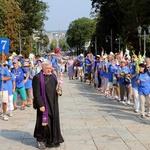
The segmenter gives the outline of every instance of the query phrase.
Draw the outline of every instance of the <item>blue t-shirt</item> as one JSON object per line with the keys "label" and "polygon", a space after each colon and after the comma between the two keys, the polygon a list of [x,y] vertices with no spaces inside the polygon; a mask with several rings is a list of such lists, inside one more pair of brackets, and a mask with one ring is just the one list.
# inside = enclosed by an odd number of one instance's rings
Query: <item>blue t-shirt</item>
{"label": "blue t-shirt", "polygon": [[57,65],[58,59],[55,57],[51,57],[50,61],[51,61],[53,67],[55,68],[59,67]]}
{"label": "blue t-shirt", "polygon": [[92,70],[92,66],[91,62],[91,60],[87,59],[85,60],[85,64],[91,64],[91,65],[87,66],[86,67],[86,71],[91,71]]}
{"label": "blue t-shirt", "polygon": [[83,67],[84,58],[78,57],[80,58],[75,59],[80,62],[79,65],[79,67]]}
{"label": "blue t-shirt", "polygon": [[[134,62],[130,62],[129,67],[130,71],[130,75],[131,75],[138,74],[136,72],[136,68],[134,64]],[[138,86],[139,85],[135,84],[136,78],[137,80],[137,75],[135,77],[131,79],[132,88],[134,88],[138,89]]]}
{"label": "blue t-shirt", "polygon": [[141,95],[146,95],[150,94],[150,77],[147,72],[143,73],[140,73],[138,77],[138,79],[140,82],[138,85],[138,93]]}
{"label": "blue t-shirt", "polygon": [[19,88],[24,87],[24,81],[25,75],[28,71],[24,68],[18,67],[17,69],[13,68],[11,71],[14,75],[16,83],[16,88]]}
{"label": "blue t-shirt", "polygon": [[113,77],[114,73],[116,73],[118,69],[117,65],[113,64],[115,65],[111,65],[111,63],[108,68],[108,80],[109,82],[113,82]]}
{"label": "blue t-shirt", "polygon": [[[25,84],[25,89],[33,88],[32,87],[32,78],[31,80],[30,75],[26,83]],[[28,70],[28,71],[32,77],[35,75],[33,70],[29,69]]]}
{"label": "blue t-shirt", "polygon": [[3,67],[3,71],[1,66],[0,68],[0,91],[4,90],[2,91],[8,91],[8,88],[7,81],[3,81],[3,90],[2,87],[2,79],[1,81],[2,75],[5,77],[10,77],[11,76],[8,69],[9,68]]}
{"label": "blue t-shirt", "polygon": [[100,63],[99,61],[96,65],[96,69],[97,67],[99,77],[103,75],[102,68],[101,70],[102,64],[101,60]]}
{"label": "blue t-shirt", "polygon": [[[122,71],[123,72],[126,74],[130,74],[130,70],[128,66],[121,67],[121,65],[118,69],[117,74],[120,75]],[[124,84],[125,86],[126,83],[124,77],[120,78],[119,79],[119,83]]]}
{"label": "blue t-shirt", "polygon": [[10,95],[14,94],[12,93],[13,85],[12,83],[16,80],[15,79],[14,74],[13,74],[9,71],[11,78],[11,79],[7,81],[8,89],[8,94]]}

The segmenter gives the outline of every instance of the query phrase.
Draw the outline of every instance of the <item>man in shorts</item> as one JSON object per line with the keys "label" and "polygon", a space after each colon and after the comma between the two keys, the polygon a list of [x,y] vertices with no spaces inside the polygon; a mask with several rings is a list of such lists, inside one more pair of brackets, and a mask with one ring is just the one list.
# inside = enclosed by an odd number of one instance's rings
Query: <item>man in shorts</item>
{"label": "man in shorts", "polygon": [[8,119],[7,115],[6,114],[7,109],[8,97],[8,90],[7,81],[11,79],[10,73],[9,72],[7,68],[3,66],[2,65],[1,63],[0,72],[0,99],[2,106],[2,112],[1,117],[3,117],[3,120],[7,121]]}

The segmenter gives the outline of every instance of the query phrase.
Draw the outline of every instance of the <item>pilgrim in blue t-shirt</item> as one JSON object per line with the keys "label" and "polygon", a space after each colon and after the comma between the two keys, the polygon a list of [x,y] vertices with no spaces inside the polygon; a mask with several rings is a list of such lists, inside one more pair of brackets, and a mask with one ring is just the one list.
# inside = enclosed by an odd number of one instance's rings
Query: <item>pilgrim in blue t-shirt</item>
{"label": "pilgrim in blue t-shirt", "polygon": [[10,77],[11,76],[9,72],[8,68],[4,67],[0,67],[0,91],[4,90],[2,91],[8,91],[8,88],[7,81],[3,81],[3,88],[2,85],[2,75],[5,77]]}
{"label": "pilgrim in blue t-shirt", "polygon": [[24,74],[26,74],[28,71],[24,68],[18,67],[17,69],[13,68],[11,72],[13,73],[15,78],[16,84],[16,88],[19,88],[24,87],[24,77],[25,79]]}
{"label": "pilgrim in blue t-shirt", "polygon": [[146,95],[150,94],[150,77],[147,72],[143,73],[140,73],[138,77],[137,78],[140,82],[138,85],[138,93],[141,95]]}
{"label": "pilgrim in blue t-shirt", "polygon": [[33,69],[32,71],[29,67],[29,69],[27,69],[30,74],[29,73],[29,77],[27,81],[25,84],[25,89],[33,88],[32,87],[32,79],[30,77],[31,75],[33,77],[35,75]]}
{"label": "pilgrim in blue t-shirt", "polygon": [[9,71],[11,78],[11,79],[7,81],[8,89],[8,94],[11,95],[14,93],[12,91],[13,87],[13,83],[15,80],[14,74],[13,74]]}
{"label": "pilgrim in blue t-shirt", "polygon": [[[130,74],[130,70],[128,66],[121,67],[121,65],[118,69],[117,74],[120,75],[121,75],[121,71],[122,72],[125,74]],[[121,78],[119,78],[119,83],[124,84],[126,84],[124,77],[124,76]]]}

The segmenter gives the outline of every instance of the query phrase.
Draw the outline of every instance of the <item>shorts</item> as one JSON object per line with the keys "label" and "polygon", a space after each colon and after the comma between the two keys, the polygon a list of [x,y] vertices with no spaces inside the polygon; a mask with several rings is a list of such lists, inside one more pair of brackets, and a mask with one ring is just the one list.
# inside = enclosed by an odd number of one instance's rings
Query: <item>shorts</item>
{"label": "shorts", "polygon": [[83,70],[83,69],[82,65],[81,67],[78,67],[78,70]]}
{"label": "shorts", "polygon": [[90,79],[91,81],[92,71],[87,71],[89,81]]}
{"label": "shorts", "polygon": [[74,70],[78,70],[78,66],[74,66]]}
{"label": "shorts", "polygon": [[16,89],[13,95],[13,101],[17,101],[18,99],[18,94],[20,94],[21,101],[22,100],[26,100],[27,99],[25,87],[20,87],[22,88],[16,88]]}
{"label": "shorts", "polygon": [[[3,93],[2,92],[1,90],[0,92],[0,102],[3,103],[8,103],[8,99],[9,99],[8,95],[8,91],[3,91]],[[2,93],[3,95],[2,97]]]}
{"label": "shorts", "polygon": [[113,82],[108,82],[108,88],[113,88]]}
{"label": "shorts", "polygon": [[33,98],[33,93],[32,88],[28,88],[27,90],[26,88],[26,92],[28,100],[32,100]]}

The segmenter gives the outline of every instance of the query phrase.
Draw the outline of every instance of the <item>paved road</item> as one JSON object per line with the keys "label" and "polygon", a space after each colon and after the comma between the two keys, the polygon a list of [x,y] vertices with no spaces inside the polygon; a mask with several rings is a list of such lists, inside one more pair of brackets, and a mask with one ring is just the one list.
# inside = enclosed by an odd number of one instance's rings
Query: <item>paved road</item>
{"label": "paved road", "polygon": [[[146,150],[150,149],[150,117],[143,120],[139,118],[139,114],[135,114],[133,111],[133,105],[126,106],[114,100],[110,100],[103,97],[100,92],[95,90],[93,86],[89,86],[88,83],[82,83],[77,80],[68,80],[67,76],[64,78],[63,96],[59,98],[60,108],[60,112],[61,126],[62,132],[65,142],[58,148],[51,148],[51,150],[121,150]],[[30,107],[24,111],[18,110],[14,111],[14,116],[8,119],[10,121],[4,121],[0,119],[0,150],[37,150],[36,146],[36,142],[33,137],[33,133],[35,122],[35,111]],[[48,150],[48,148],[45,149]]]}

